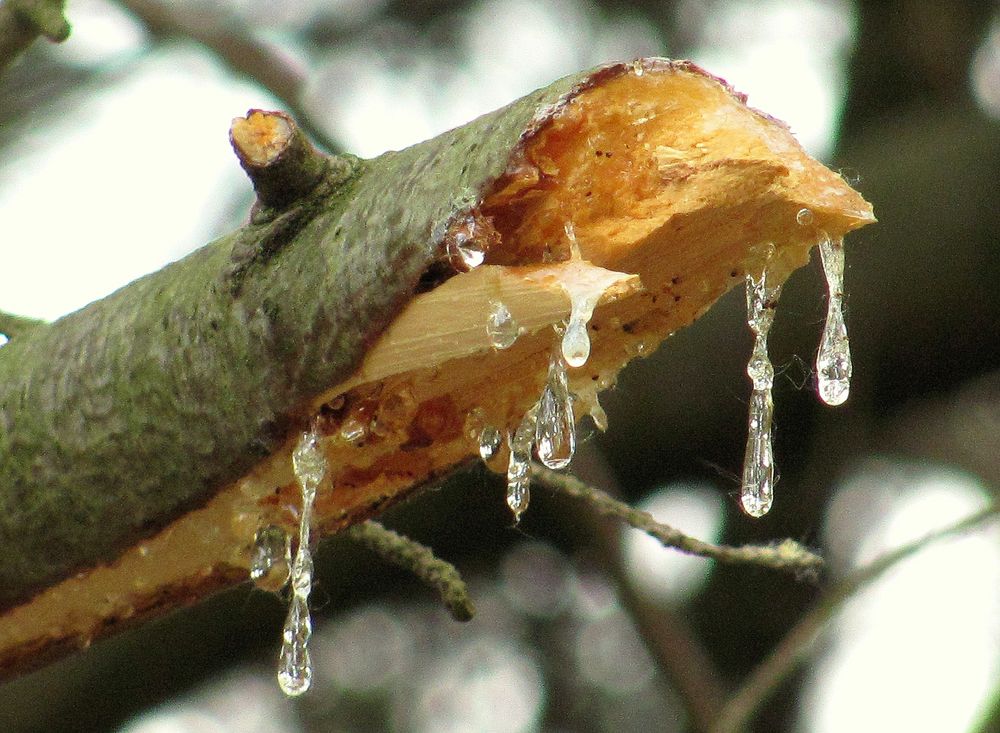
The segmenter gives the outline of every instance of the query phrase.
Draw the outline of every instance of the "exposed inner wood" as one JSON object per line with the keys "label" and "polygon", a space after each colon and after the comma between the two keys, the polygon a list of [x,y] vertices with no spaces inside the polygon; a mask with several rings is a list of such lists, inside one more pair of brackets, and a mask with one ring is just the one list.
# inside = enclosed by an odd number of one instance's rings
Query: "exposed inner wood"
{"label": "exposed inner wood", "polygon": [[[488,251],[487,264],[455,276],[415,299],[370,351],[358,372],[344,384],[333,386],[312,405],[320,417],[331,472],[315,503],[319,534],[330,533],[378,513],[420,485],[478,454],[472,414],[502,429],[512,430],[539,394],[555,339],[553,327],[569,317],[569,291],[609,285],[589,326],[593,352],[585,366],[570,370],[571,389],[579,394],[578,420],[630,359],[652,350],[670,333],[692,322],[728,289],[767,264],[775,283],[803,264],[822,230],[836,237],[873,221],[870,206],[838,176],[807,156],[783,125],[753,110],[719,82],[700,73],[657,68],[656,64],[591,85],[544,118],[513,153],[506,172],[476,206],[455,217]],[[245,574],[255,530],[277,523],[293,534],[299,500],[289,461],[291,443],[208,503],[124,555],[114,564],[68,579],[0,618],[0,671],[29,667],[35,654],[69,643],[83,644],[140,616],[161,612],[197,596],[192,589],[215,587]],[[491,346],[484,324],[492,301],[505,302],[524,331],[513,347],[498,352]],[[573,225],[581,259],[572,259],[566,224]],[[796,213],[806,207],[814,214],[808,227],[797,224]],[[496,471],[505,468],[506,449],[493,460]]]}

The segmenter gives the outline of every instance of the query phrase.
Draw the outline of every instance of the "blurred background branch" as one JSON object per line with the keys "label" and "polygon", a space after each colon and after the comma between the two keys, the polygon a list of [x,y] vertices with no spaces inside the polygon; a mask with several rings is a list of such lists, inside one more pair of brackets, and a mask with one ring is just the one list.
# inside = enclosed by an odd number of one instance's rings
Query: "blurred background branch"
{"label": "blurred background branch", "polygon": [[301,102],[307,78],[304,69],[278,47],[270,44],[255,36],[253,28],[243,22],[239,16],[220,5],[181,4],[151,0],[118,0],[122,6],[137,17],[154,37],[161,40],[180,39],[194,42],[213,54],[235,74],[251,80],[271,93],[297,121],[313,140],[328,153],[341,152],[340,148],[322,127],[315,124],[309,111]]}

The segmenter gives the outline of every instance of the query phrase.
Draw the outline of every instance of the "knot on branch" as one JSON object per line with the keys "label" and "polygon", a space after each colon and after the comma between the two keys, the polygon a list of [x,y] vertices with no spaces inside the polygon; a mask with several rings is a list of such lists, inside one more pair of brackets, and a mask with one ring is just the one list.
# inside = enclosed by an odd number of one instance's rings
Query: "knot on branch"
{"label": "knot on branch", "polygon": [[310,193],[322,179],[327,169],[328,158],[316,149],[297,126],[291,117],[282,112],[250,109],[245,117],[233,118],[230,130],[230,140],[242,166],[252,183],[260,206],[281,209]]}
{"label": "knot on branch", "polygon": [[233,119],[230,130],[230,141],[242,166],[252,183],[258,198],[251,211],[251,221],[238,235],[231,254],[231,264],[226,276],[230,291],[235,295],[239,293],[244,279],[253,266],[267,262],[299,233],[328,198],[354,177],[359,169],[360,160],[350,155],[327,156],[316,149],[290,116],[282,112],[251,109],[246,116]]}

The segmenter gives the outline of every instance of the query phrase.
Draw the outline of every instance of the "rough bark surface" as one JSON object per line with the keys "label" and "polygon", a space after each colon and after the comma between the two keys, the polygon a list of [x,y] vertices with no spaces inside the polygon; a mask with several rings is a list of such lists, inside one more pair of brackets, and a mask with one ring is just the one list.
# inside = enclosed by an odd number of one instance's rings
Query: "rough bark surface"
{"label": "rough bark surface", "polygon": [[[590,327],[594,348],[587,366],[570,377],[588,410],[624,364],[698,316],[719,296],[765,263],[778,282],[804,262],[821,229],[837,237],[872,220],[870,207],[837,176],[806,156],[783,125],[749,109],[727,86],[688,63],[648,60],[577,74],[428,142],[368,161],[334,157],[314,189],[279,208],[264,205],[245,228],[51,325],[29,330],[0,349],[0,547],[0,668],[8,672],[39,662],[42,654],[90,639],[244,577],[253,530],[267,522],[293,527],[297,498],[288,458],[292,435],[313,415],[321,416],[331,480],[317,498],[317,529],[332,532],[368,517],[476,454],[466,419],[478,406],[482,419],[509,430],[537,396],[552,345],[551,327],[568,317],[570,291],[605,293]],[[512,349],[493,351],[483,329],[491,300],[507,301],[525,332]],[[456,237],[482,243],[488,264],[452,278]],[[375,425],[361,442],[347,438],[353,420]],[[810,227],[795,225],[795,212],[806,206],[815,214]],[[576,226],[578,254],[563,231],[568,216]]]}

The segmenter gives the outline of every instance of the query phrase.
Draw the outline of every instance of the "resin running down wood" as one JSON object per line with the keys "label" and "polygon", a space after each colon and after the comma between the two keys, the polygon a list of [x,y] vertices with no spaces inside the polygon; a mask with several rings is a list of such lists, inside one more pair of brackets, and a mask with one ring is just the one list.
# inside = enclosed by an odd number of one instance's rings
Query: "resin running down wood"
{"label": "resin running down wood", "polygon": [[319,446],[319,436],[314,428],[302,436],[292,455],[293,469],[301,491],[301,511],[299,521],[298,549],[292,565],[290,581],[291,595],[288,614],[283,631],[277,678],[282,691],[289,696],[297,696],[307,691],[311,685],[312,669],[308,645],[312,630],[309,601],[312,584],[313,564],[310,547],[310,537],[313,508],[317,490],[326,475],[326,458]]}
{"label": "resin running down wood", "polygon": [[774,370],[768,355],[767,337],[772,324],[780,286],[770,287],[766,268],[758,278],[748,275],[746,281],[747,323],[756,338],[746,371],[753,385],[749,406],[748,433],[741,485],[741,504],[747,514],[756,517],[765,515],[772,506],[775,473],[772,440],[773,406],[772,393]]}
{"label": "resin running down wood", "polygon": [[818,394],[825,403],[832,406],[841,405],[848,399],[852,372],[852,365],[848,335],[843,313],[844,286],[843,282],[845,259],[842,239],[832,239],[823,231],[818,245],[828,290],[828,309],[816,361]]}

